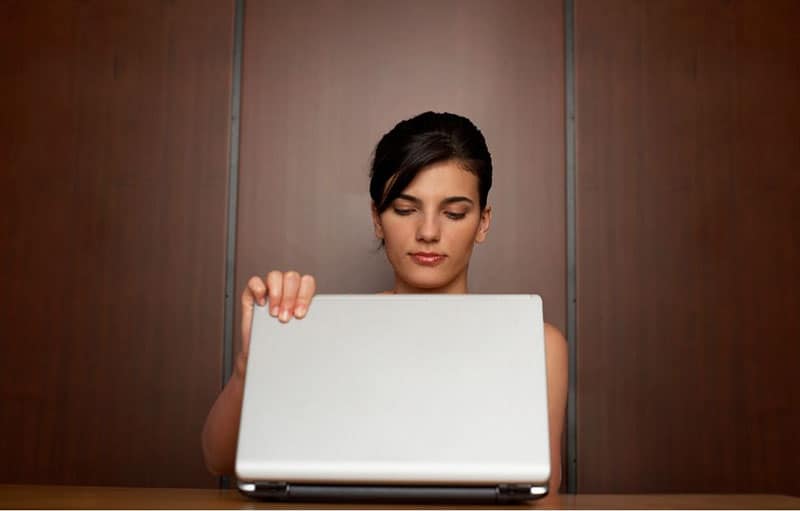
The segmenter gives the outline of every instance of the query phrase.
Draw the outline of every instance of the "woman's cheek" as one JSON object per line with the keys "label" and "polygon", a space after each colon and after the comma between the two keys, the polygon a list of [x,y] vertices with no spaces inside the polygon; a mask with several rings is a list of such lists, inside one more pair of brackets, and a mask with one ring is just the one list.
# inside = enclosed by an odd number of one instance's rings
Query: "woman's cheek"
{"label": "woman's cheek", "polygon": [[474,241],[476,232],[476,226],[466,222],[463,222],[453,229],[452,240],[457,247],[462,251],[470,247]]}

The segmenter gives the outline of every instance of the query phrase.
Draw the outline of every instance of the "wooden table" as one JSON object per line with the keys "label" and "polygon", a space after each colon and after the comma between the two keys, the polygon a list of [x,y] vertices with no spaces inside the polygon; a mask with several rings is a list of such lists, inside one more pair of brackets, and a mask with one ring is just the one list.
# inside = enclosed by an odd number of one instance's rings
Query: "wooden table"
{"label": "wooden table", "polygon": [[[150,509],[154,508],[213,509],[298,509],[304,508],[331,509],[353,508],[409,509],[422,507],[418,505],[331,504],[314,503],[304,504],[253,501],[242,496],[235,490],[67,486],[0,485],[0,508],[28,509],[33,508],[91,509],[96,508],[112,509],[119,508]],[[521,508],[558,509],[597,509],[620,508],[653,509],[676,508],[709,509],[800,509],[800,498],[780,495],[750,494],[682,494],[598,495],[581,494],[577,495],[551,495],[533,503],[512,507]],[[471,508],[463,505],[452,506],[424,506],[432,509]],[[471,506],[475,508],[491,508],[491,506]]]}

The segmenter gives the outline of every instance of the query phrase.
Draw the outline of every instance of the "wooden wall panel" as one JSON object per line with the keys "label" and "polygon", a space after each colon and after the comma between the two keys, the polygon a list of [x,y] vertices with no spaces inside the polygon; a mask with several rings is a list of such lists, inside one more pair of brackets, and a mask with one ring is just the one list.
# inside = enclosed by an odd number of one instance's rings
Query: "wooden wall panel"
{"label": "wooden wall panel", "polygon": [[217,483],[204,469],[199,436],[205,415],[220,387],[223,324],[225,229],[232,47],[233,1],[208,0],[121,2],[65,1],[4,2],[0,25],[0,228],[2,288],[0,295],[0,438],[0,482],[164,486],[211,486]]}
{"label": "wooden wall panel", "polygon": [[316,275],[319,293],[370,293],[392,288],[393,274],[383,252],[377,252],[369,215],[368,173],[371,154],[380,137],[399,121],[427,110],[456,112],[470,117],[485,134],[495,167],[494,184],[489,196],[495,215],[488,242],[474,251],[469,287],[472,292],[535,292],[543,294],[546,320],[565,328],[564,96],[563,9],[561,1],[444,1],[440,2],[306,1],[247,2],[244,41],[242,138],[237,241],[236,288],[238,295],[251,275],[291,269]]}
{"label": "wooden wall panel", "polygon": [[796,29],[800,8],[796,1],[689,1],[577,0],[576,4],[578,295],[578,491],[583,492],[761,492],[800,493],[800,443],[796,440],[800,419],[800,394],[796,370],[800,356],[800,244],[796,235],[800,230],[800,143],[800,68],[797,64],[800,44]]}

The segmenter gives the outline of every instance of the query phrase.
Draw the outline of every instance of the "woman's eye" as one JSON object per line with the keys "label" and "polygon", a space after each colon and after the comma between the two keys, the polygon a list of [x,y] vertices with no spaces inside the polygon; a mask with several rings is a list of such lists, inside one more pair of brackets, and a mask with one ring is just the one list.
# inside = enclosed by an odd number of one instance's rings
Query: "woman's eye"
{"label": "woman's eye", "polygon": [[414,210],[412,209],[406,209],[394,208],[394,212],[399,215],[404,216],[410,215]]}
{"label": "woman's eye", "polygon": [[458,220],[463,219],[466,215],[466,213],[461,213],[447,212],[445,213],[447,217],[454,220]]}

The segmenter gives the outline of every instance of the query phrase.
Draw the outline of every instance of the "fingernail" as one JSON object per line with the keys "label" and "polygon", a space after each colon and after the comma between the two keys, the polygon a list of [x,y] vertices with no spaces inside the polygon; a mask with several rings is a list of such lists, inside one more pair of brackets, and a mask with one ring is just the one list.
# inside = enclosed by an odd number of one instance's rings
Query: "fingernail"
{"label": "fingernail", "polygon": [[275,317],[278,316],[279,310],[278,306],[273,306],[270,311],[270,314]]}
{"label": "fingernail", "polygon": [[259,301],[259,305],[262,306],[266,305],[265,304],[265,299],[262,297]]}
{"label": "fingernail", "polygon": [[299,317],[304,315],[305,313],[305,308],[302,306],[298,306],[295,310],[295,315]]}
{"label": "fingernail", "polygon": [[289,320],[289,312],[287,309],[283,309],[280,313],[280,319],[285,322]]}

